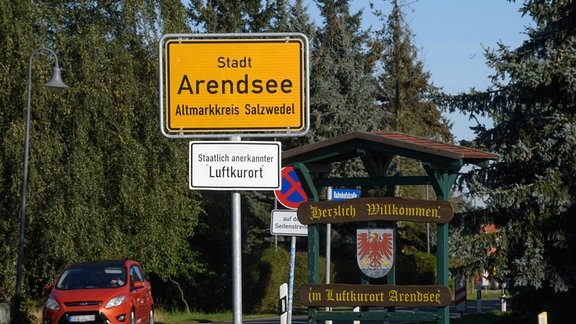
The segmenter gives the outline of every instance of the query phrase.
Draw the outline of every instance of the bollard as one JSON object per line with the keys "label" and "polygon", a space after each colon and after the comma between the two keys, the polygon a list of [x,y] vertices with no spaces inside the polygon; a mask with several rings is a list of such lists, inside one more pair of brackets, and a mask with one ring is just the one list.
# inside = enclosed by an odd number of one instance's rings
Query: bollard
{"label": "bollard", "polygon": [[505,293],[500,297],[501,301],[501,310],[502,312],[506,312],[507,310],[507,297]]}
{"label": "bollard", "polygon": [[538,315],[538,324],[547,324],[547,312],[545,311],[539,314]]}
{"label": "bollard", "polygon": [[7,303],[0,303],[0,323],[3,324],[10,324],[10,305]]}
{"label": "bollard", "polygon": [[[354,307],[353,310],[353,312],[360,312],[360,307]],[[360,321],[355,320],[354,322],[353,320],[353,324],[360,324]]]}
{"label": "bollard", "polygon": [[477,311],[478,313],[482,312],[482,304],[481,287],[481,282],[479,281],[477,285]]}
{"label": "bollard", "polygon": [[467,300],[466,291],[466,281],[464,280],[462,284],[462,277],[460,272],[458,272],[455,279],[455,310],[461,313],[464,313],[466,309],[466,298]]}
{"label": "bollard", "polygon": [[280,323],[283,324],[287,324],[288,320],[288,308],[287,301],[288,289],[288,285],[287,283],[283,283],[279,288],[279,303],[280,319]]}

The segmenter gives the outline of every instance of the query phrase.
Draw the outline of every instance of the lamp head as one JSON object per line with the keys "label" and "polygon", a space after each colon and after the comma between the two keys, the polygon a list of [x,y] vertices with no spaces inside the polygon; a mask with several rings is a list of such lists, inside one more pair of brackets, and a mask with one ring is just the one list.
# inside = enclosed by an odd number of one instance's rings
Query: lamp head
{"label": "lamp head", "polygon": [[53,70],[52,76],[48,83],[44,84],[44,86],[45,86],[57,89],[63,89],[68,88],[70,87],[65,84],[64,84],[61,78],[61,70],[58,65],[56,65]]}

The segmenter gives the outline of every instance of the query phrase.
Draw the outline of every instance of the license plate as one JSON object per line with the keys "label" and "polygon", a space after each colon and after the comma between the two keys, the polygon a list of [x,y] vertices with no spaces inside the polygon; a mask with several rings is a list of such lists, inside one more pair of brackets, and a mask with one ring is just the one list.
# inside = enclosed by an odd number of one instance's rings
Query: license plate
{"label": "license plate", "polygon": [[95,321],[95,315],[71,315],[69,316],[68,317],[68,322],[79,323],[86,322]]}

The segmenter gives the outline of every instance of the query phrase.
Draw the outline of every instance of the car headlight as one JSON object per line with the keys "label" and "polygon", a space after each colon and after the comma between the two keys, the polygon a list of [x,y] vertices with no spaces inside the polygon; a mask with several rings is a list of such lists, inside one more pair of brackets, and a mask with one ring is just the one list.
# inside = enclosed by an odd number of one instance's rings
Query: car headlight
{"label": "car headlight", "polygon": [[46,301],[45,305],[46,309],[55,310],[60,310],[60,306],[58,302],[55,300],[51,298],[50,298]]}
{"label": "car headlight", "polygon": [[106,309],[111,308],[119,306],[123,304],[125,300],[125,296],[123,295],[112,298],[112,299],[109,300],[105,306]]}

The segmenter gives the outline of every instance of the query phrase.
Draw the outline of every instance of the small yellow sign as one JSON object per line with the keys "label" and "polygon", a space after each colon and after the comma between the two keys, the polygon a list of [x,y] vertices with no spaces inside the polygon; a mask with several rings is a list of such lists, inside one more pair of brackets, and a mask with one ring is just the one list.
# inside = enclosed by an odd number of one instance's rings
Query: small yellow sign
{"label": "small yellow sign", "polygon": [[167,41],[165,45],[165,84],[165,126],[168,131],[176,133],[300,131],[306,128],[307,113],[305,93],[306,80],[305,71],[305,42],[300,38],[284,38],[282,39],[197,39],[187,40],[175,39]]}

